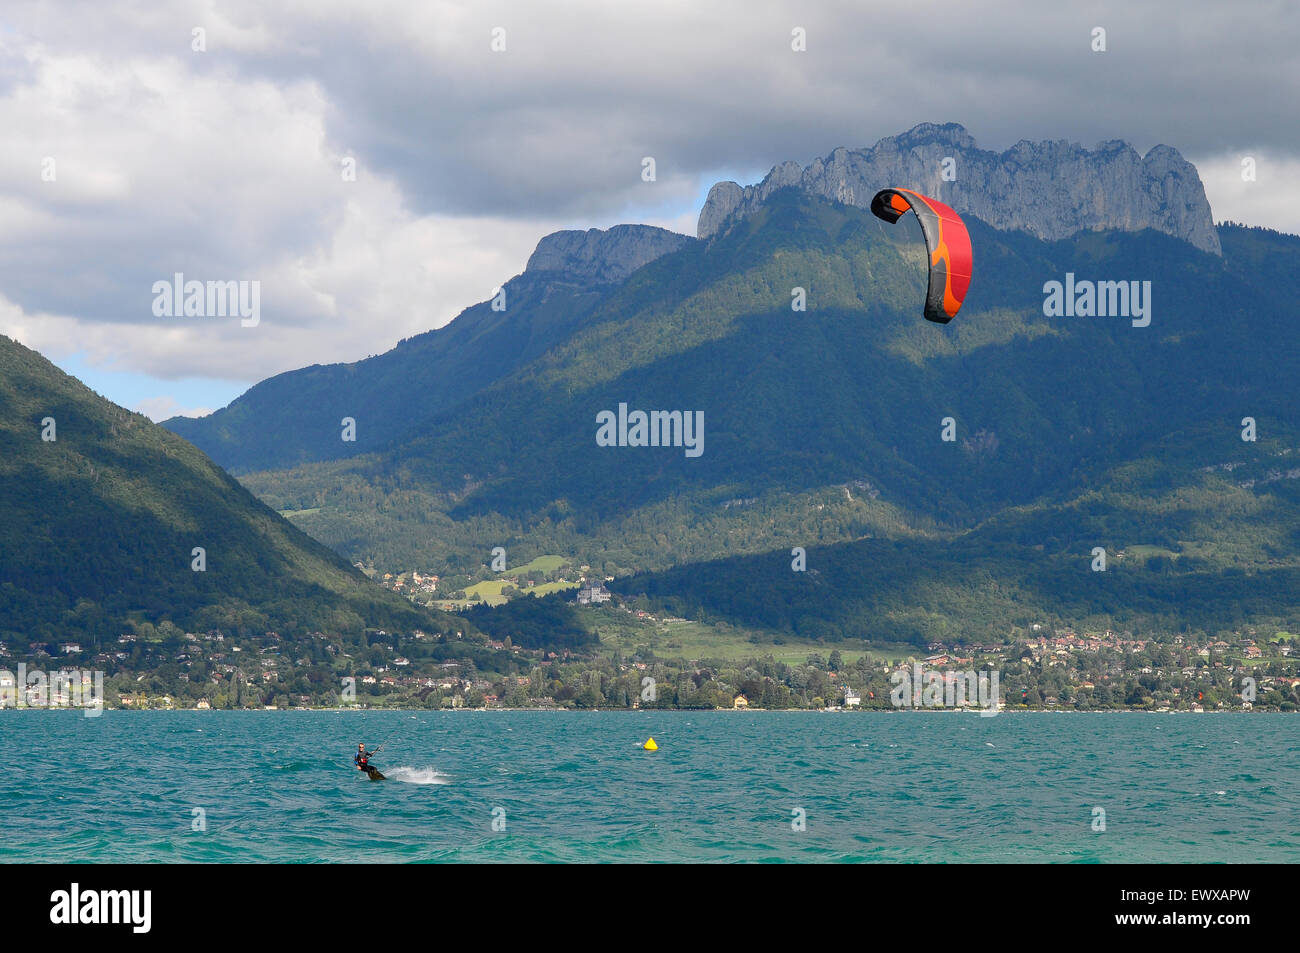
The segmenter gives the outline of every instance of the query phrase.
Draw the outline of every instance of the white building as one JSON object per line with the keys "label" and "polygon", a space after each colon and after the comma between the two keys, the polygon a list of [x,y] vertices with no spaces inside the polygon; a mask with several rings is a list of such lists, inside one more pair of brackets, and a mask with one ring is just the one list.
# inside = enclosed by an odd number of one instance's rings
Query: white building
{"label": "white building", "polygon": [[584,605],[605,603],[611,601],[612,595],[602,584],[596,584],[583,587],[579,589],[577,597],[577,602]]}

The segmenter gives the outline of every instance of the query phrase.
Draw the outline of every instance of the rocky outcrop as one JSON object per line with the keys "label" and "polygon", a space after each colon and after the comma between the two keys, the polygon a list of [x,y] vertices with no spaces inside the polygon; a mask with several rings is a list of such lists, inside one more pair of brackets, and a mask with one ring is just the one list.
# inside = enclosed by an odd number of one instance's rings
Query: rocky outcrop
{"label": "rocky outcrop", "polygon": [[611,283],[621,281],[640,267],[693,241],[691,237],[652,226],[624,224],[607,229],[569,230],[552,233],[541,240],[526,264],[526,272],[552,271],[561,272],[570,277],[598,283]]}
{"label": "rocky outcrop", "polygon": [[[1187,241],[1205,251],[1221,255],[1220,244],[1198,171],[1174,149],[1160,144],[1142,156],[1122,140],[1103,142],[1091,151],[1066,141],[1020,142],[1001,154],[977,148],[974,139],[959,124],[924,124],[863,150],[838,149],[804,168],[791,161],[776,166],[760,184],[743,188],[732,181],[713,186],[698,219],[698,237],[708,238],[750,213],[777,189],[793,186],[814,195],[865,208],[878,190],[889,186],[910,188],[932,196],[999,229],[1021,229],[1047,240],[1063,239],[1083,230],[1151,228]],[[951,158],[955,179],[945,181],[943,160]]]}
{"label": "rocky outcrop", "polygon": [[697,236],[702,239],[707,238],[720,231],[724,223],[737,211],[745,197],[746,190],[733,181],[724,181],[712,186],[700,214],[697,226]]}

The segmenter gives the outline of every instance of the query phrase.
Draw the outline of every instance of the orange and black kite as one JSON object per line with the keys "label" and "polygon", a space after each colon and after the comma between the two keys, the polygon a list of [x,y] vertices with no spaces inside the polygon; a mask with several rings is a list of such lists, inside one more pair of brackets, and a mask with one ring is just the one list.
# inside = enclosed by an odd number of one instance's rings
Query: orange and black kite
{"label": "orange and black kite", "polygon": [[947,323],[955,317],[962,304],[971,280],[973,259],[969,234],[963,221],[949,206],[911,190],[890,188],[879,191],[872,199],[871,210],[878,217],[892,224],[911,208],[921,225],[930,258],[929,282],[924,317],[932,322]]}

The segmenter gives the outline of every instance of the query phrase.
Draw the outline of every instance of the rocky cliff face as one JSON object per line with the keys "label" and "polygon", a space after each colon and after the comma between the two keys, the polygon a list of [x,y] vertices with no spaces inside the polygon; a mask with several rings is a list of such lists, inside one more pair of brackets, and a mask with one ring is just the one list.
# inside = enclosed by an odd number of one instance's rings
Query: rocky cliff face
{"label": "rocky cliff face", "polygon": [[638,225],[618,225],[607,230],[593,229],[585,231],[569,230],[552,233],[541,240],[525,267],[528,272],[549,271],[562,272],[574,278],[602,283],[621,281],[638,268],[693,241],[689,236],[650,226]]}
{"label": "rocky cliff face", "polygon": [[[1021,142],[1002,154],[980,149],[960,124],[922,124],[900,136],[885,138],[865,150],[839,149],[803,168],[793,161],[776,166],[760,184],[743,188],[734,182],[719,183],[712,187],[698,221],[698,236],[706,239],[751,212],[777,189],[793,186],[822,197],[865,208],[880,187],[909,187],[1002,229],[1021,229],[1047,240],[1063,239],[1083,230],[1151,228],[1178,237],[1207,252],[1222,253],[1198,171],[1173,148],[1158,145],[1142,157],[1124,141],[1101,142],[1093,151],[1067,142]],[[953,158],[954,181],[944,181],[944,159]]]}

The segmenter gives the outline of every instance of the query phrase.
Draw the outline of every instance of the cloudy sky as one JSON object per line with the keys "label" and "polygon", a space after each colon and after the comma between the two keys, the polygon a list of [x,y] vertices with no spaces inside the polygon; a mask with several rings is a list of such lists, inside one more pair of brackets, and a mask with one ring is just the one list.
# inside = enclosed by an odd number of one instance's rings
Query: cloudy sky
{"label": "cloudy sky", "polygon": [[[863,147],[925,121],[963,123],[983,148],[1003,150],[1021,139],[1128,140],[1142,153],[1160,142],[1176,147],[1200,169],[1215,216],[1300,233],[1299,6],[1289,3],[1083,3],[1066,12],[1038,2],[970,4],[827,2],[465,2],[157,0],[11,3],[0,9],[0,330],[36,349],[110,398],[156,418],[220,408],[259,379],[312,363],[357,360],[447,321],[522,269],[537,240],[549,231],[643,221],[692,234],[703,197],[718,179],[755,182],[780,160],[808,161],[839,146]],[[260,281],[261,322],[254,328],[231,317],[155,317],[153,284],[179,272],[188,279]],[[1256,158],[1257,181],[1242,182],[1242,157]],[[641,180],[645,156],[655,158],[656,181]],[[1096,26],[1106,29],[1106,52],[1091,49]],[[794,29],[806,31],[806,52],[791,50]]]}

